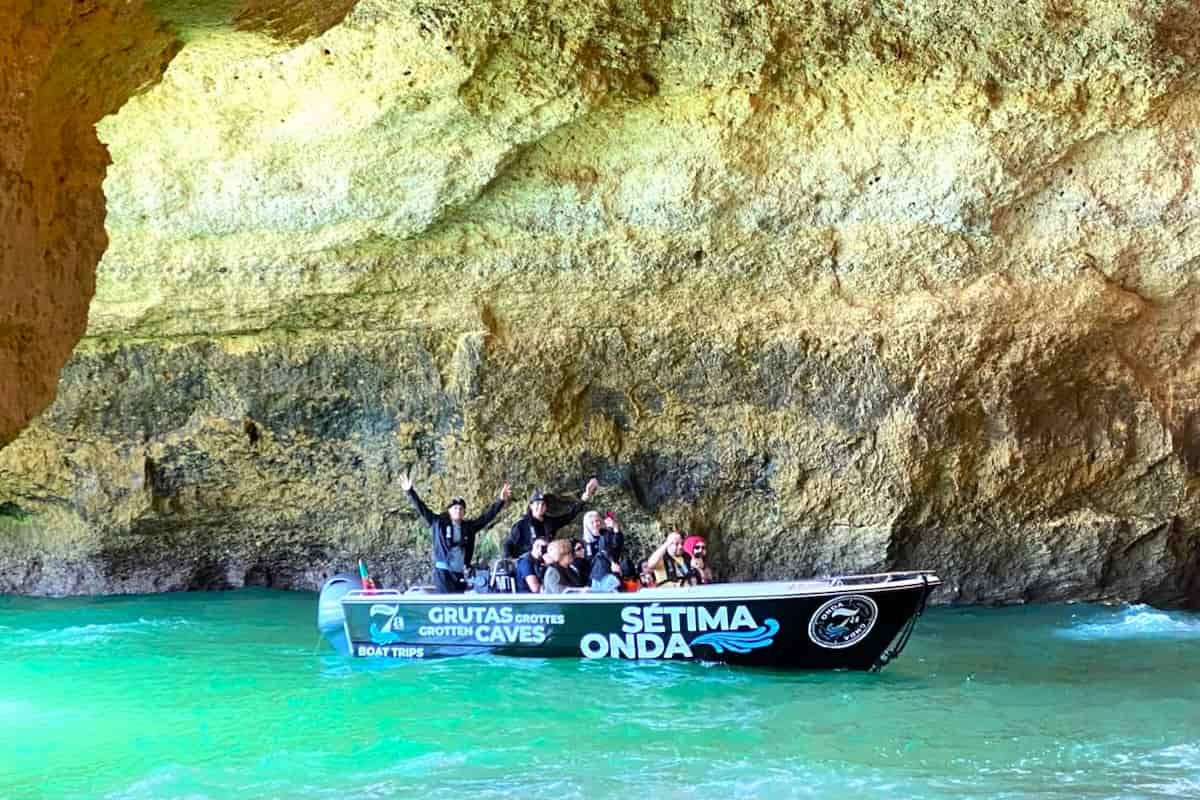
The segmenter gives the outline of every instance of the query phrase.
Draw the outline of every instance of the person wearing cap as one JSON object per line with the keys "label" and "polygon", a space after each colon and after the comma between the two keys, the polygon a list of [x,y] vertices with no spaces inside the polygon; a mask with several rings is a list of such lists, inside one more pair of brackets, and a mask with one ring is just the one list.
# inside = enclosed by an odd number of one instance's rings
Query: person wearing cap
{"label": "person wearing cap", "polygon": [[437,515],[427,507],[415,491],[411,477],[402,473],[398,480],[410,503],[429,527],[432,536],[434,561],[433,578],[437,593],[462,593],[466,590],[465,572],[473,557],[476,535],[491,523],[511,497],[511,487],[507,483],[501,488],[497,500],[485,510],[483,514],[473,519],[465,519],[466,501],[461,497],[453,498],[443,513]]}
{"label": "person wearing cap", "polygon": [[598,481],[593,477],[587,483],[579,501],[572,504],[564,515],[546,515],[547,505],[542,490],[535,490],[531,495],[527,511],[512,527],[503,544],[504,555],[509,558],[516,558],[529,551],[534,540],[539,537],[549,540],[553,539],[558,530],[571,522],[585,507],[590,501],[599,487]]}

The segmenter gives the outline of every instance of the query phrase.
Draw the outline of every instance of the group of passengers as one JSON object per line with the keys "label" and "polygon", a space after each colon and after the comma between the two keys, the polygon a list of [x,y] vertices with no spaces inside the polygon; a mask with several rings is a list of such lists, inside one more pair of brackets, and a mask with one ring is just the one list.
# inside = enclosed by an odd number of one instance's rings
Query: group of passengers
{"label": "group of passengers", "polygon": [[[574,520],[591,501],[600,485],[594,477],[587,483],[578,501],[573,502],[564,514],[550,515],[544,493],[533,491],[525,513],[513,525],[503,543],[502,556],[492,567],[493,588],[505,589],[505,579],[515,579],[515,591],[522,593],[560,593],[569,589],[600,592],[631,591],[649,587],[698,585],[715,582],[707,557],[707,546],[704,538],[670,531],[661,545],[635,568],[625,549],[625,538],[615,514],[589,510],[584,514],[581,537],[568,539],[556,538],[556,534]],[[505,483],[496,500],[478,518],[465,519],[466,500],[455,496],[440,515],[430,510],[417,494],[407,473],[400,476],[400,485],[414,508],[430,528],[433,543],[434,585],[439,593],[460,593],[467,590],[466,570],[473,558],[477,534],[488,527],[512,497],[511,486]]]}

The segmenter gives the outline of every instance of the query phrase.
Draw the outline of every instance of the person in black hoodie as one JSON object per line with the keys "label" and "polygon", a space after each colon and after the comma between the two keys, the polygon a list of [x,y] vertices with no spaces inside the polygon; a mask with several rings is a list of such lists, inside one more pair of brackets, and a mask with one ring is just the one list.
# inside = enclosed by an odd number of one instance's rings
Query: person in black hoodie
{"label": "person in black hoodie", "polygon": [[503,486],[496,501],[477,518],[465,519],[465,500],[461,497],[456,497],[450,501],[445,512],[437,515],[426,506],[415,491],[411,478],[406,474],[400,474],[399,481],[410,503],[430,528],[432,537],[434,562],[433,579],[438,593],[462,593],[466,590],[465,569],[473,558],[476,535],[490,524],[511,497],[511,488],[508,483]]}
{"label": "person in black hoodie", "polygon": [[554,539],[557,531],[569,523],[579,514],[590,501],[599,487],[598,481],[593,477],[586,485],[580,500],[572,504],[564,515],[546,515],[547,506],[544,493],[537,489],[531,495],[527,512],[513,525],[503,544],[503,554],[509,558],[517,558],[530,550],[533,540],[539,538]]}
{"label": "person in black hoodie", "polygon": [[573,538],[569,542],[569,546],[573,556],[572,562],[569,568],[584,582],[580,585],[586,585],[590,580],[591,562],[586,555],[586,548],[584,543],[581,539]]}

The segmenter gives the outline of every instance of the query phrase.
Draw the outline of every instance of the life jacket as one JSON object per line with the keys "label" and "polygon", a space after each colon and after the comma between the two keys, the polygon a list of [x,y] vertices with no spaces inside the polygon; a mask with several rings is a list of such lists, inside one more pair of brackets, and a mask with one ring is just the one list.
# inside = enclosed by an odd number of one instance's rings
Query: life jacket
{"label": "life jacket", "polygon": [[678,562],[669,554],[664,555],[662,563],[665,577],[660,583],[678,582],[681,586],[691,573],[690,562],[690,558],[686,552],[681,552],[682,565]]}
{"label": "life jacket", "polygon": [[465,571],[469,557],[468,548],[470,534],[464,522],[457,527],[458,537],[455,537],[455,525],[444,515],[440,520],[440,533],[435,527],[435,534],[439,532],[442,544],[441,548],[435,547],[435,554],[434,567],[438,569],[456,572],[460,572],[456,565],[453,556],[456,550],[461,552],[463,563],[462,571]]}

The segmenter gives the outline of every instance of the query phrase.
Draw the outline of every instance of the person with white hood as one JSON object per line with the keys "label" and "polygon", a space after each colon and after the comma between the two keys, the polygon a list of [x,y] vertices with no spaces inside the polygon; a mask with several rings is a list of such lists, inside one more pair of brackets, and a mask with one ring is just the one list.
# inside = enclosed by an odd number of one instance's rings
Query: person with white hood
{"label": "person with white hood", "polygon": [[601,517],[598,511],[589,511],[583,518],[583,540],[591,565],[589,577],[592,588],[597,591],[616,591],[622,575],[622,559],[624,548],[624,535],[614,514],[609,511],[603,518],[603,528],[600,523]]}

